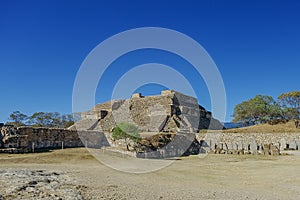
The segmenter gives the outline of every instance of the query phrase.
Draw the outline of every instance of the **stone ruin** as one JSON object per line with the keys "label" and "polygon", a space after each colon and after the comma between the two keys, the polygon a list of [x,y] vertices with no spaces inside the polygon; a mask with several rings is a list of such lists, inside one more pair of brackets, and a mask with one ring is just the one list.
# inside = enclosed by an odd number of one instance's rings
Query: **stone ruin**
{"label": "stone ruin", "polygon": [[24,153],[38,151],[43,151],[47,149],[65,148],[76,147],[85,147],[100,148],[104,146],[109,146],[109,142],[107,141],[106,137],[103,132],[89,131],[81,131],[62,129],[51,128],[35,127],[17,127],[10,125],[5,125],[0,128],[0,153]]}
{"label": "stone ruin", "polygon": [[128,122],[134,124],[139,128],[141,132],[171,132],[175,133],[178,132],[195,133],[202,129],[218,130],[223,129],[223,125],[217,120],[212,117],[212,113],[206,110],[201,106],[198,103],[197,99],[172,90],[166,90],[161,92],[161,95],[153,96],[147,96],[145,97],[140,94],[133,94],[131,98],[126,100],[113,100],[97,105],[89,111],[81,113],[81,120],[74,124],[70,129],[83,130],[95,130],[109,132],[120,122]]}
{"label": "stone ruin", "polygon": [[[135,156],[145,158],[160,158],[203,153],[230,154],[252,154],[279,155],[281,151],[288,150],[300,150],[300,133],[222,133],[223,125],[217,120],[213,118],[211,113],[198,104],[197,99],[172,90],[161,91],[161,95],[144,97],[140,94],[133,94],[131,98],[126,100],[113,100],[97,105],[89,111],[81,113],[82,119],[68,129],[43,128],[23,127],[16,127],[0,124],[0,152],[15,153],[33,152],[35,150],[51,149],[55,148],[80,147],[102,148],[109,146],[118,146],[118,142],[111,139],[111,130],[120,122],[129,122],[140,128],[142,139],[139,143],[132,146],[131,150],[136,152]],[[206,133],[199,131],[205,129],[211,129]]]}

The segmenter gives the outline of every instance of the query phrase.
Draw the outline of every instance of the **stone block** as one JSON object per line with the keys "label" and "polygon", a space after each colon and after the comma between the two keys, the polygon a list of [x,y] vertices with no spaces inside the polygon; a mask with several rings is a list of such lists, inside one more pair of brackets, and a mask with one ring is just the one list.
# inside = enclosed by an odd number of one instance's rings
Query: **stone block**
{"label": "stone block", "polygon": [[214,150],[217,146],[217,142],[214,140],[209,140],[209,146],[211,150]]}
{"label": "stone block", "polygon": [[286,144],[287,144],[285,139],[283,138],[281,138],[279,142],[280,144],[280,148],[279,146],[280,151],[282,151],[286,148]]}
{"label": "stone block", "polygon": [[297,145],[295,140],[294,139],[290,139],[292,140],[289,140],[288,145],[289,143],[289,149],[292,150],[296,150],[297,149]]}
{"label": "stone block", "polygon": [[275,155],[280,155],[280,151],[278,147],[273,144],[270,144],[269,149],[269,154],[274,156]]}
{"label": "stone block", "polygon": [[237,144],[237,150],[243,150],[244,148],[244,144],[240,141],[239,141],[235,144]]}
{"label": "stone block", "polygon": [[235,150],[235,144],[231,143],[232,142],[228,142],[226,143],[227,149],[228,150]]}

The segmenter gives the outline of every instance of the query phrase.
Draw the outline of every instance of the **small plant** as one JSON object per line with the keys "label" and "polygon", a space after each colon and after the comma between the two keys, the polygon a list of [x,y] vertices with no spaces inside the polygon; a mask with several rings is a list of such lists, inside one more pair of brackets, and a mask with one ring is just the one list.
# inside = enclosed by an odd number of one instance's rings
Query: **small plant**
{"label": "small plant", "polygon": [[112,138],[115,140],[124,139],[126,144],[127,150],[129,150],[129,145],[128,143],[130,139],[134,141],[134,142],[138,142],[141,138],[139,132],[138,127],[137,127],[134,125],[127,122],[120,122],[114,129],[113,127],[112,134]]}

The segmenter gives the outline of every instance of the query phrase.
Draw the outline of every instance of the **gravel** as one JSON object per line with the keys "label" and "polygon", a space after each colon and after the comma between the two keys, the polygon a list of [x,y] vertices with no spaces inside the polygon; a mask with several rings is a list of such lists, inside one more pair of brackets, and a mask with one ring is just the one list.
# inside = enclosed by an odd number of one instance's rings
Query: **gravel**
{"label": "gravel", "polygon": [[8,169],[0,169],[0,200],[9,199],[38,199],[71,200],[80,200],[84,199],[81,193],[84,187],[79,185],[75,185],[71,180],[65,173],[61,172],[41,170],[17,169],[10,168]]}

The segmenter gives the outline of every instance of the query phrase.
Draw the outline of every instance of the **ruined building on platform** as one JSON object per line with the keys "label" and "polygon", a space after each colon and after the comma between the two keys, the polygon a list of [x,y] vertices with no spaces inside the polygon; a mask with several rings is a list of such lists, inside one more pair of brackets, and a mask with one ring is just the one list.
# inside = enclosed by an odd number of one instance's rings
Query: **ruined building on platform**
{"label": "ruined building on platform", "polygon": [[217,120],[212,117],[212,113],[206,110],[201,106],[198,103],[197,99],[172,90],[166,90],[161,92],[161,95],[153,96],[143,96],[140,94],[133,94],[130,99],[122,100],[113,100],[97,105],[88,112],[83,112],[81,116],[83,118],[70,128],[72,129],[83,130],[100,130],[106,132],[110,132],[115,127],[117,123],[124,122],[128,122],[136,125],[143,132],[171,132],[175,133],[178,132],[195,133],[202,129],[207,129],[218,130],[223,129],[223,125]]}
{"label": "ruined building on platform", "polygon": [[[113,100],[97,105],[89,111],[81,113],[81,119],[72,126],[67,129],[35,128],[31,127],[18,127],[5,126],[1,128],[0,141],[0,151],[9,152],[29,152],[34,149],[53,148],[86,146],[100,148],[103,146],[109,146],[114,145],[111,136],[111,131],[119,122],[127,122],[136,125],[141,133],[150,133],[151,136],[159,133],[163,135],[155,137],[154,142],[161,141],[168,141],[174,137],[174,134],[179,135],[183,135],[179,138],[186,138],[184,135],[191,134],[193,139],[198,131],[202,129],[209,129],[218,130],[223,129],[223,125],[217,120],[213,118],[211,112],[207,111],[199,105],[197,99],[172,90],[161,91],[161,95],[144,97],[140,94],[133,94],[130,99],[122,100]],[[180,139],[179,144],[184,142]],[[145,135],[141,134],[142,138]],[[161,146],[165,145],[164,142]]]}
{"label": "ruined building on platform", "polygon": [[[133,94],[130,99],[122,100],[112,100],[95,106],[89,111],[81,113],[81,119],[68,129],[43,128],[25,127],[16,127],[0,124],[0,152],[18,153],[31,152],[35,150],[70,147],[79,147],[104,148],[102,147],[116,148],[120,147],[120,141],[116,141],[112,140],[111,133],[112,129],[120,122],[127,122],[136,125],[141,133],[142,139],[133,149],[137,157],[156,158],[194,154],[205,152],[209,152],[235,154],[265,154],[278,155],[280,151],[287,150],[300,150],[300,133],[275,133],[271,134],[261,133],[246,134],[238,133],[223,133],[219,130],[223,129],[223,125],[217,120],[213,118],[211,113],[198,104],[197,99],[172,90],[162,91],[160,95],[143,97],[141,94]],[[208,133],[198,132],[203,129],[217,130]]]}

